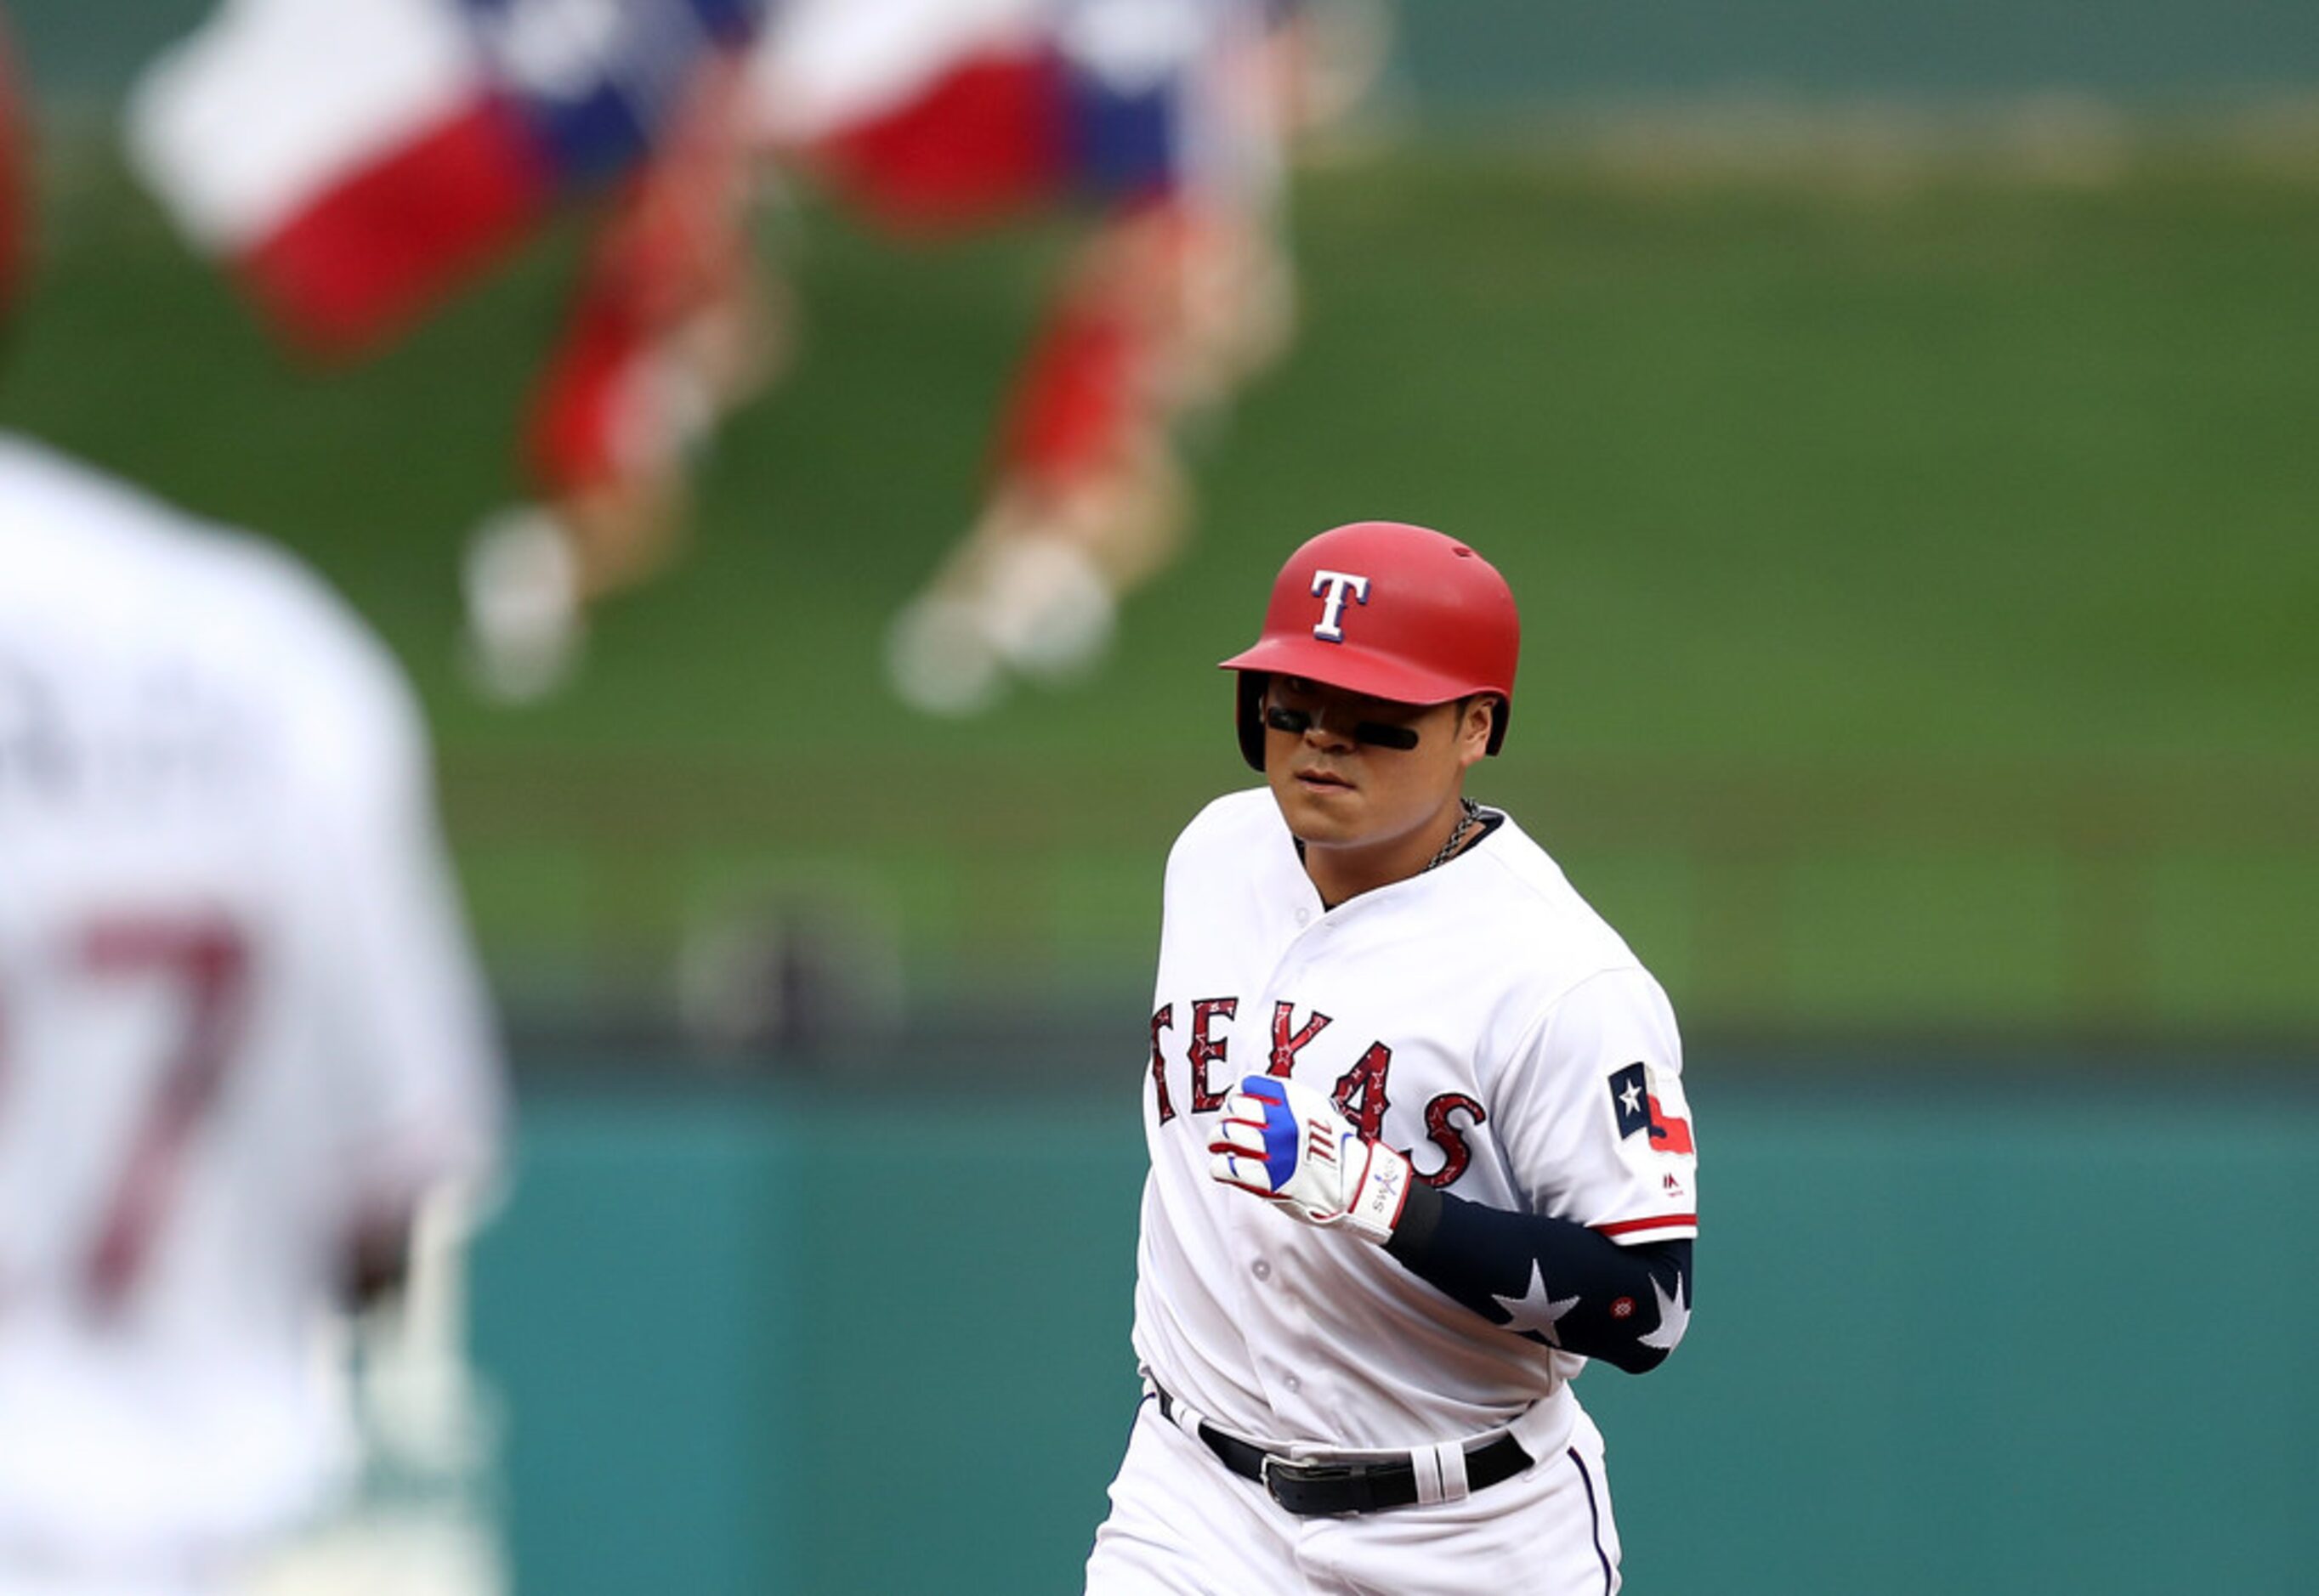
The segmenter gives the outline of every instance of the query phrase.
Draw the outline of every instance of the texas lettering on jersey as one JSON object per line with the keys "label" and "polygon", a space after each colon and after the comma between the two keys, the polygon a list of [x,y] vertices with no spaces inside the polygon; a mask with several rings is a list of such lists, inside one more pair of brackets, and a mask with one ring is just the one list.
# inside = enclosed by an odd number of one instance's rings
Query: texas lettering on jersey
{"label": "texas lettering on jersey", "polygon": [[[1186,1055],[1190,1068],[1188,1106],[1196,1114],[1220,1110],[1238,1073],[1229,1058],[1230,1035],[1219,1033],[1219,1024],[1237,1018],[1241,1001],[1236,996],[1195,999],[1188,1005]],[[1334,1081],[1331,1095],[1335,1107],[1354,1125],[1364,1141],[1381,1141],[1389,1105],[1393,1049],[1382,1040],[1371,1041]],[[1426,1102],[1421,1114],[1428,1141],[1439,1150],[1440,1163],[1433,1169],[1416,1168],[1419,1178],[1436,1187],[1448,1187],[1469,1168],[1473,1155],[1463,1132],[1487,1122],[1486,1108],[1467,1093],[1452,1091],[1438,1094]],[[1301,1052],[1335,1022],[1331,1015],[1313,1008],[1297,1023],[1298,1005],[1279,999],[1272,1009],[1268,1074],[1283,1078],[1292,1075]],[[1163,1040],[1177,1025],[1177,1005],[1171,1000],[1150,1016],[1150,1077],[1160,1123],[1170,1123],[1178,1113],[1168,1080]]]}

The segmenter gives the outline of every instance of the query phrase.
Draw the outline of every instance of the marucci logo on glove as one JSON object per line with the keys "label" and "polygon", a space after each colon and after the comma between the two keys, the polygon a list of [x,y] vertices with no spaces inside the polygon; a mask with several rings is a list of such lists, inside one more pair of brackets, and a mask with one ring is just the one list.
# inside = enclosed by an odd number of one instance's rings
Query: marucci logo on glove
{"label": "marucci logo on glove", "polygon": [[1383,1156],[1373,1156],[1348,1213],[1348,1222],[1372,1236],[1389,1237],[1399,1220],[1406,1200],[1403,1180],[1411,1167],[1390,1150],[1381,1150]]}

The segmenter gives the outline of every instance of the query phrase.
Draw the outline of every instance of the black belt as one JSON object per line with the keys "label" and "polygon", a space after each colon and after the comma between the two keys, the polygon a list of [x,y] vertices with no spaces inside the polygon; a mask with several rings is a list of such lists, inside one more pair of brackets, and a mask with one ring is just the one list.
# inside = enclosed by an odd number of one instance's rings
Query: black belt
{"label": "black belt", "polygon": [[[1196,1436],[1232,1472],[1262,1484],[1283,1510],[1302,1516],[1334,1516],[1413,1505],[1421,1501],[1416,1467],[1408,1454],[1334,1460],[1301,1460],[1274,1453],[1200,1421]],[[1491,1440],[1468,1445],[1465,1453],[1467,1492],[1477,1492],[1529,1468],[1534,1459],[1511,1433],[1502,1433]],[[1174,1423],[1176,1405],[1166,1391],[1152,1387],[1163,1417]]]}

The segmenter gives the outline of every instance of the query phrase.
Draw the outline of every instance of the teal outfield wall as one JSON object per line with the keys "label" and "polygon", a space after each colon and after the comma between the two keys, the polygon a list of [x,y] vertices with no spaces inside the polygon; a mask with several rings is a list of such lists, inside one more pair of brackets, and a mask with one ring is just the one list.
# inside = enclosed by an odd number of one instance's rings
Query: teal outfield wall
{"label": "teal outfield wall", "polygon": [[[2309,1231],[2319,1182],[2319,1101],[2307,1078],[2217,1061],[2100,1089],[2032,1059],[1941,1083],[1869,1084],[1841,1069],[1777,1082],[1728,1079],[1709,1059],[1693,1063],[1705,1203],[1698,1315],[1679,1357],[1645,1380],[1594,1369],[1579,1388],[1605,1429],[1633,1592],[2106,1592],[2302,1593],[2319,1587],[2319,1271]],[[474,1257],[477,1353],[508,1407],[505,1500],[521,1591],[566,1596],[618,1592],[1071,1592],[1137,1393],[1126,1342],[1141,1153],[1132,1069],[1117,1091],[902,1096],[769,1088],[683,1094],[564,1088],[527,1097],[519,1186]]]}
{"label": "teal outfield wall", "polygon": [[1652,0],[1629,5],[1543,5],[1535,0],[1408,0],[1400,5],[1403,70],[1422,104],[1433,110],[1502,109],[1516,104],[1736,95],[1974,98],[2063,89],[2136,101],[2254,92],[2307,91],[2319,81],[2319,10],[2304,0],[2108,0],[2098,7],[2056,0]]}

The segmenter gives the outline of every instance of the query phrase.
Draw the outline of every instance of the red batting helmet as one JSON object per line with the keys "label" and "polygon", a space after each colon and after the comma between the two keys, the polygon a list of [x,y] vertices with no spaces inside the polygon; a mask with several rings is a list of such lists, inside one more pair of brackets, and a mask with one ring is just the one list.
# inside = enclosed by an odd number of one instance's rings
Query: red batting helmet
{"label": "red batting helmet", "polygon": [[1237,718],[1240,744],[1250,765],[1263,769],[1263,729],[1259,712],[1266,676],[1278,672],[1400,703],[1435,705],[1484,693],[1498,699],[1486,752],[1494,755],[1502,744],[1520,650],[1520,620],[1511,591],[1498,571],[1473,549],[1436,531],[1399,522],[1368,521],[1338,527],[1309,540],[1290,557],[1276,580],[1259,642],[1220,665],[1240,672]]}

